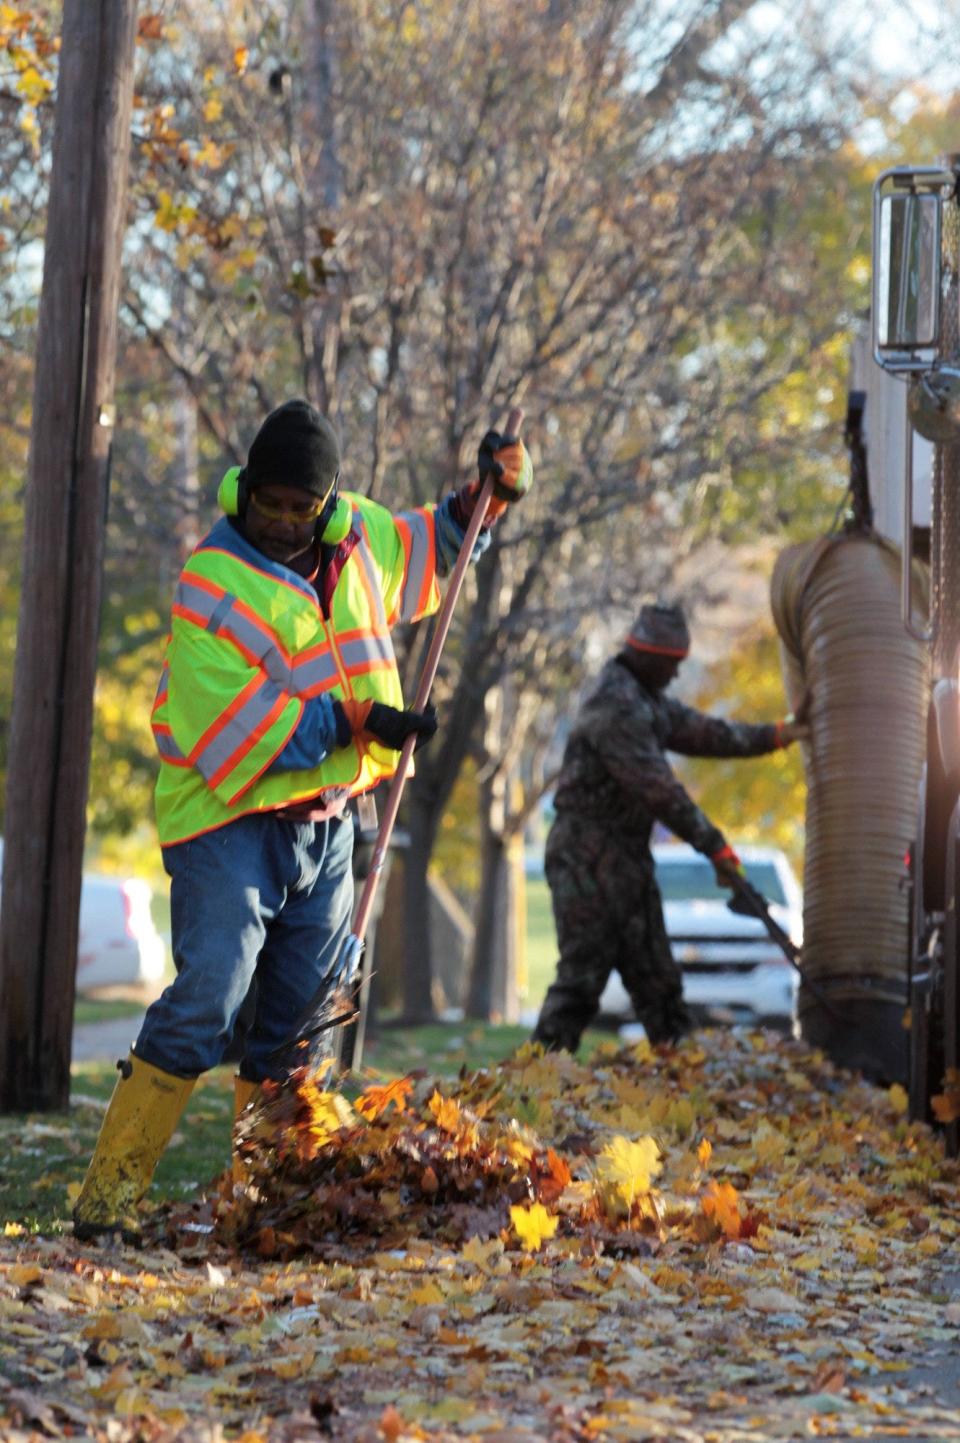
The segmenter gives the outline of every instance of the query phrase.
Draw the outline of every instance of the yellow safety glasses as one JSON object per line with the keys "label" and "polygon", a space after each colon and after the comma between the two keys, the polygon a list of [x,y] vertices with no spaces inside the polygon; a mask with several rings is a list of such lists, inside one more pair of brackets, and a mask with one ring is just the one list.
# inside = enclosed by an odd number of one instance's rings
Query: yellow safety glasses
{"label": "yellow safety glasses", "polygon": [[263,499],[255,490],[250,495],[249,502],[265,519],[293,524],[306,524],[316,520],[322,512],[328,498],[323,498],[294,509],[288,507],[273,505]]}

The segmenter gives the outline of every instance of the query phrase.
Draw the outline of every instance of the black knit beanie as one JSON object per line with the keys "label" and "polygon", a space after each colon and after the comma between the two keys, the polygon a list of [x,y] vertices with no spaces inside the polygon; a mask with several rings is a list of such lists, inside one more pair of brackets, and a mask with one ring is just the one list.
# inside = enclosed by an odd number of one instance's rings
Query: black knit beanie
{"label": "black knit beanie", "polygon": [[267,484],[282,484],[295,487],[319,497],[326,496],[337,476],[340,466],[340,449],[336,433],[329,421],[305,400],[297,399],[285,403],[270,413],[262,424],[250,448],[246,468],[247,485],[252,490]]}
{"label": "black knit beanie", "polygon": [[686,657],[690,647],[690,635],[683,612],[679,606],[659,604],[644,605],[626,640],[634,650],[680,658]]}

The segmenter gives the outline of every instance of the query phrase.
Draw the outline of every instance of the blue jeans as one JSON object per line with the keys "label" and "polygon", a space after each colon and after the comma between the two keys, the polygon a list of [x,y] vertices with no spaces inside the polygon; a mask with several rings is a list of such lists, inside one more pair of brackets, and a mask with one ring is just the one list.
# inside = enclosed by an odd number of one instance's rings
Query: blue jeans
{"label": "blue jeans", "polygon": [[351,818],[299,823],[278,820],[269,813],[254,813],[193,839],[163,849],[164,866],[171,878],[171,926],[177,978],[148,1009],[135,1048],[136,1055],[164,1071],[191,1078],[218,1064],[232,1036],[235,1020],[253,981],[257,980],[257,1005],[240,1070],[249,1081],[283,1077],[284,1069],[269,1054],[289,1037],[299,1014],[332,971],[350,927],[353,895]]}

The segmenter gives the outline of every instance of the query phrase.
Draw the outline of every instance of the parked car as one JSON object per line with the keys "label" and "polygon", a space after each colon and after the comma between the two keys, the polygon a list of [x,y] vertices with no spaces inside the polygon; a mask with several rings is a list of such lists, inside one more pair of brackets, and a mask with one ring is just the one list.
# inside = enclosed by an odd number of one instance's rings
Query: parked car
{"label": "parked car", "polygon": [[[77,991],[81,993],[116,987],[158,990],[167,964],[165,944],[154,923],[151,912],[152,889],[145,880],[84,872],[82,880],[77,965]],[[3,842],[0,838],[0,870],[2,874]]]}
{"label": "parked car", "polygon": [[[663,903],[666,926],[675,958],[683,973],[684,997],[696,1016],[704,1020],[725,1020],[792,1028],[796,1018],[799,975],[756,918],[732,912],[727,905],[731,893],[717,885],[711,861],[684,844],[655,845],[652,850]],[[771,914],[797,945],[802,944],[802,891],[783,852],[772,847],[737,847],[748,877],[769,902]],[[613,972],[601,998],[600,1015],[625,1020],[634,1018],[633,1006],[617,972]]]}

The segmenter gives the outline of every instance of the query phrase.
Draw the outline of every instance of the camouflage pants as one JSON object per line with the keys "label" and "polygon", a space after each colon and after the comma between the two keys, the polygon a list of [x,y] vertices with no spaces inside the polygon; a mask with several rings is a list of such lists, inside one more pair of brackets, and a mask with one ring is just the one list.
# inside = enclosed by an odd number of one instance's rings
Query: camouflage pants
{"label": "camouflage pants", "polygon": [[682,977],[671,953],[649,848],[578,817],[559,815],[547,840],[545,861],[560,950],[556,979],[547,992],[533,1037],[549,1048],[576,1049],[582,1033],[597,1014],[599,1001],[612,969],[616,968],[652,1043],[674,1040],[690,1028],[690,1019],[682,997]]}

